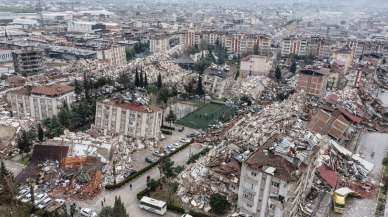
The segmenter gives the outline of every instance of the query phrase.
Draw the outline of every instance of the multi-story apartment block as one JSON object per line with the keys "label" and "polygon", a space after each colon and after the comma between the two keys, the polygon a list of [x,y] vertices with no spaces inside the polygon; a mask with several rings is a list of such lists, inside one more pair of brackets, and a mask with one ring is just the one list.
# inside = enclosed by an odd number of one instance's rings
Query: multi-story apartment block
{"label": "multi-story apartment block", "polygon": [[127,64],[126,55],[126,50],[125,46],[117,45],[113,45],[108,47],[103,48],[99,48],[95,49],[97,54],[97,59],[103,60],[112,65],[120,66],[125,65]]}
{"label": "multi-story apartment block", "polygon": [[286,56],[292,54],[303,56],[308,55],[308,40],[303,38],[297,37],[292,36],[292,37],[285,38],[282,40],[281,51],[281,55]]}
{"label": "multi-story apartment block", "polygon": [[166,52],[169,48],[170,50],[169,37],[167,36],[157,36],[150,39],[150,52],[153,53],[159,53]]}
{"label": "multi-story apartment block", "polygon": [[210,45],[214,45],[218,42],[224,47],[225,47],[228,53],[238,55],[238,54],[253,53],[256,48],[259,51],[266,50],[266,51],[270,50],[272,40],[270,36],[262,34],[256,34],[234,33],[212,32],[200,32],[187,31],[184,35],[184,46],[189,47],[197,46],[203,41]]}
{"label": "multi-story apartment block", "polygon": [[50,118],[58,114],[58,113],[65,103],[69,106],[75,101],[75,97],[74,88],[70,86],[66,85],[58,84],[44,86],[28,87],[24,87],[20,89],[15,90],[7,92],[7,100],[11,107],[14,116],[22,118],[23,117],[31,117],[37,120],[43,120],[47,118]]}
{"label": "multi-story apartment block", "polygon": [[157,140],[160,138],[162,119],[162,109],[133,103],[122,100],[104,100],[96,104],[95,128],[104,131],[104,134],[111,133],[122,135],[135,138],[148,139],[153,139]]}
{"label": "multi-story apartment block", "polygon": [[299,71],[299,73],[296,87],[296,91],[299,92],[303,92],[307,94],[308,95],[317,96],[319,97],[325,94],[327,83],[327,75],[325,71],[321,70],[304,69]]}
{"label": "multi-story apartment block", "polygon": [[44,66],[44,55],[43,50],[29,47],[21,50],[14,51],[13,54],[13,59],[15,72],[24,76],[26,76],[36,74],[44,71],[45,67]]}
{"label": "multi-story apartment block", "polygon": [[316,163],[319,147],[315,144],[303,143],[306,149],[295,150],[295,143],[286,138],[281,140],[272,137],[262,146],[257,149],[248,159],[243,162],[241,170],[237,207],[240,209],[240,213],[244,213],[250,216],[261,217],[294,217],[304,199],[310,191],[313,181],[316,168]]}

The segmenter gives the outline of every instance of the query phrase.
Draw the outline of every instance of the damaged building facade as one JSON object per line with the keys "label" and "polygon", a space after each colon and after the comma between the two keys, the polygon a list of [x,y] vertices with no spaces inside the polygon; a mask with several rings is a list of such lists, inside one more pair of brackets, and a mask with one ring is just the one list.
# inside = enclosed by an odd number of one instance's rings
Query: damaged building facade
{"label": "damaged building facade", "polygon": [[12,111],[15,116],[20,118],[27,117],[32,117],[38,120],[43,120],[47,118],[51,118],[59,113],[60,109],[64,104],[66,102],[67,105],[71,105],[75,100],[75,95],[74,88],[70,86],[62,84],[53,84],[53,85],[30,87],[24,87],[20,89],[15,90],[7,92],[7,100],[11,107]]}
{"label": "damaged building facade", "polygon": [[152,139],[158,140],[161,134],[162,114],[162,109],[158,108],[134,103],[122,100],[104,100],[96,104],[96,110],[95,127],[105,133],[103,134],[112,133],[127,136],[135,138]]}
{"label": "damaged building facade", "polygon": [[312,186],[316,168],[316,161],[319,148],[313,144],[308,143],[307,141],[295,143],[291,142],[286,138],[279,140],[276,135],[275,138],[271,138],[262,146],[257,149],[247,160],[243,162],[241,171],[239,192],[237,205],[241,213],[245,213],[253,216],[266,217],[290,217],[295,216],[298,211],[299,205],[304,199]]}

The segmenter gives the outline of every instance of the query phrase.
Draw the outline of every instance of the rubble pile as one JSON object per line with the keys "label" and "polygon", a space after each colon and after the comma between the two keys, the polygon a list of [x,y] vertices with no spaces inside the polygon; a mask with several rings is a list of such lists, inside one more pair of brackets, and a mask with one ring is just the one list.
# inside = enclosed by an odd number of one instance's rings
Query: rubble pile
{"label": "rubble pile", "polygon": [[282,102],[276,102],[263,108],[262,112],[256,113],[251,113],[248,115],[243,117],[227,134],[228,140],[238,146],[246,150],[249,148],[253,149],[264,144],[267,140],[269,138],[276,134],[289,132],[291,135],[300,131],[303,127],[303,122],[298,117],[300,111],[301,113],[303,98],[299,95],[295,95],[289,99]]}
{"label": "rubble pile", "polygon": [[229,201],[237,201],[238,187],[240,172],[239,164],[232,157],[232,150],[226,146],[220,145],[213,149],[204,157],[195,163],[190,165],[176,178],[179,185],[177,193],[182,202],[191,206],[208,211],[210,210],[209,201],[210,194],[218,193],[226,195]]}
{"label": "rubble pile", "polygon": [[251,76],[247,79],[241,79],[233,82],[229,82],[231,83],[230,91],[229,91],[232,96],[240,97],[243,96],[248,96],[252,98],[257,99],[261,94],[267,87],[267,86],[271,84],[272,81],[268,78],[263,76]]}

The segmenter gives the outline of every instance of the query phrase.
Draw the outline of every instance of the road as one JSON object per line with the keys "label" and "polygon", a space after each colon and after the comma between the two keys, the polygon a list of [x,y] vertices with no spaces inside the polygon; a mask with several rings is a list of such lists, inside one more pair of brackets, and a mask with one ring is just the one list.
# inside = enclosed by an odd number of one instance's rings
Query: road
{"label": "road", "polygon": [[[126,208],[130,217],[148,217],[159,216],[154,214],[146,212],[138,207],[138,201],[136,197],[137,193],[146,188],[146,177],[149,176],[154,179],[158,179],[160,176],[159,170],[156,166],[155,168],[144,174],[131,182],[132,186],[132,191],[129,187],[129,183],[118,189],[111,191],[104,191],[98,196],[92,200],[84,201],[73,201],[79,206],[83,208],[93,208],[97,213],[102,209],[101,201],[105,200],[105,205],[113,205],[115,197],[120,197]],[[178,165],[185,165],[185,162],[188,160],[190,153],[194,154],[199,152],[202,147],[197,144],[191,144],[191,145],[170,158],[175,162],[175,166]],[[180,216],[176,214],[168,212],[165,216],[169,217],[173,217]]]}
{"label": "road", "polygon": [[[360,142],[359,153],[367,160],[375,164],[374,168],[370,175],[373,180],[379,180],[382,167],[382,161],[386,154],[388,150],[388,134],[378,133],[366,133],[361,136]],[[361,199],[351,198],[347,199],[346,212],[342,215],[332,214],[329,216],[356,217],[369,217],[374,216],[375,209],[377,204],[376,197],[369,199]],[[371,156],[374,151],[374,157]],[[386,208],[388,207],[387,203]]]}

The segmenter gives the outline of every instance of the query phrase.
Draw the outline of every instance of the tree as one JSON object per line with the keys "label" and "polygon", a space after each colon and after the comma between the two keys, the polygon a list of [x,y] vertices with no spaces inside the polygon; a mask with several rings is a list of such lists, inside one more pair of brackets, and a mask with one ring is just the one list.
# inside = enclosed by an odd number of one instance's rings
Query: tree
{"label": "tree", "polygon": [[140,72],[139,81],[139,87],[144,87],[144,80],[143,71]]}
{"label": "tree", "polygon": [[74,82],[74,86],[76,95],[78,95],[78,96],[82,94],[82,88],[79,83],[78,80],[75,79]]}
{"label": "tree", "polygon": [[277,80],[281,80],[282,79],[282,75],[281,70],[279,66],[276,66],[275,72],[275,76]]}
{"label": "tree", "polygon": [[196,90],[196,94],[200,96],[203,96],[205,93],[203,89],[202,78],[203,77],[199,75],[198,77]]}
{"label": "tree", "polygon": [[42,128],[41,124],[38,124],[37,128],[37,132],[38,140],[41,142],[45,141],[44,140],[44,132]]}
{"label": "tree", "polygon": [[19,149],[21,154],[22,153],[27,153],[31,151],[31,148],[33,144],[33,140],[34,138],[31,132],[29,131],[21,130],[21,132],[17,138],[16,143],[17,141],[17,146]]}
{"label": "tree", "polygon": [[30,193],[31,197],[32,211],[35,209],[35,197],[34,186],[35,184],[32,178],[29,178],[28,182],[29,184]]}
{"label": "tree", "polygon": [[76,212],[76,205],[74,202],[70,207],[70,216],[73,217],[74,217],[74,216]]}
{"label": "tree", "polygon": [[386,59],[384,57],[382,60],[382,64],[386,64]]}
{"label": "tree", "polygon": [[140,86],[140,80],[138,70],[136,67],[135,78],[135,86],[138,87]]}
{"label": "tree", "polygon": [[169,112],[169,113],[166,118],[166,121],[170,123],[170,125],[174,122],[175,122],[177,118],[175,114],[171,108]]}
{"label": "tree", "polygon": [[160,73],[159,72],[157,79],[157,84],[156,85],[159,91],[162,87],[162,78]]}
{"label": "tree", "polygon": [[103,207],[99,214],[99,217],[115,217],[113,210],[114,209],[110,206],[105,206],[107,207]]}
{"label": "tree", "polygon": [[70,112],[66,102],[61,108],[57,116],[58,118],[59,123],[64,127],[66,128],[70,128],[71,122],[71,110]]}
{"label": "tree", "polygon": [[168,183],[170,180],[170,178],[175,176],[175,174],[173,168],[174,162],[168,157],[164,158],[161,158],[159,162],[159,167],[160,173],[162,176],[162,181],[166,181]]}
{"label": "tree", "polygon": [[167,87],[164,87],[159,90],[158,99],[159,101],[165,103],[165,105],[168,101],[170,95],[169,90]]}
{"label": "tree", "polygon": [[48,138],[58,137],[59,136],[63,134],[64,130],[63,126],[61,124],[58,120],[57,117],[54,116],[53,118],[44,120],[43,123],[45,126],[47,130],[46,129],[46,134]]}
{"label": "tree", "polygon": [[91,86],[90,82],[90,78],[88,77],[86,72],[84,70],[83,77],[83,85],[85,96],[85,98],[89,99],[90,97]]}
{"label": "tree", "polygon": [[127,213],[126,209],[124,205],[121,201],[121,198],[119,197],[115,197],[114,205],[113,209],[114,217],[129,217]]}
{"label": "tree", "polygon": [[136,55],[136,53],[134,49],[132,48],[128,48],[125,50],[126,54],[126,60],[128,61],[133,59]]}
{"label": "tree", "polygon": [[144,88],[148,88],[148,80],[147,75],[148,74],[144,73]]}
{"label": "tree", "polygon": [[290,73],[295,74],[297,69],[296,61],[294,59],[291,65],[290,66],[290,70],[289,68]]}
{"label": "tree", "polygon": [[218,193],[214,193],[216,194],[211,195],[210,199],[210,203],[211,209],[212,211],[218,214],[223,214],[230,208],[230,204],[227,200],[226,197]]}

